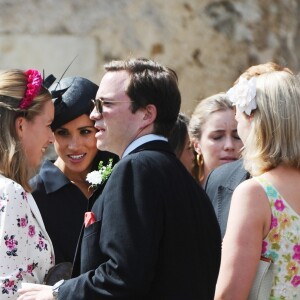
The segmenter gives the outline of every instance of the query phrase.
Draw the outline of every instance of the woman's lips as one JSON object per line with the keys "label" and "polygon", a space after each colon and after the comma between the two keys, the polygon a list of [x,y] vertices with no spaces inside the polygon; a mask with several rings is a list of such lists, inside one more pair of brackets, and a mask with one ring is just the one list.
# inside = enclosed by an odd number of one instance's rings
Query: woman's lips
{"label": "woman's lips", "polygon": [[235,157],[224,157],[220,158],[221,161],[226,162],[231,162],[237,160],[237,158]]}
{"label": "woman's lips", "polygon": [[67,155],[71,161],[77,163],[82,161],[86,155],[85,153],[81,154],[77,154]]}

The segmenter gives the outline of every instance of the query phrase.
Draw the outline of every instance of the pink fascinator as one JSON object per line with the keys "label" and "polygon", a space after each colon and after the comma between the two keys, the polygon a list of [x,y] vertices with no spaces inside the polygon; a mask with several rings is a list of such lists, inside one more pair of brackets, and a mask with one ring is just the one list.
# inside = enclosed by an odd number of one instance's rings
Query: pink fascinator
{"label": "pink fascinator", "polygon": [[39,71],[38,71],[34,69],[30,69],[25,72],[27,76],[27,87],[25,93],[25,94],[21,101],[20,100],[19,108],[24,109],[28,108],[32,102],[34,98],[39,92],[41,88],[43,81],[42,77]]}

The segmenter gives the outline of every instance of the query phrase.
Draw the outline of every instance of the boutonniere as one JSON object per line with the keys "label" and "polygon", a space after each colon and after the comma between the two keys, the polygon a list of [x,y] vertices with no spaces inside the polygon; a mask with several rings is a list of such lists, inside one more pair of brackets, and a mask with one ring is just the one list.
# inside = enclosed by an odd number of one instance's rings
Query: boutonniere
{"label": "boutonniere", "polygon": [[98,166],[98,170],[93,171],[87,174],[86,180],[90,183],[91,183],[91,186],[90,187],[94,189],[96,188],[102,183],[107,180],[111,173],[113,168],[112,163],[113,165],[113,159],[109,159],[109,161],[107,165],[105,166],[103,166],[103,161],[100,161]]}

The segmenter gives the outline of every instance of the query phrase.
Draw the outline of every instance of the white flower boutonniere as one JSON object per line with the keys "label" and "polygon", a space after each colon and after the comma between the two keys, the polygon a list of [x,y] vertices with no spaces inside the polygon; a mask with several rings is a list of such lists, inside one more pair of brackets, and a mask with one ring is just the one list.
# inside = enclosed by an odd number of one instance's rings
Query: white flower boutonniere
{"label": "white flower boutonniere", "polygon": [[257,105],[255,100],[256,92],[256,77],[252,77],[249,81],[244,77],[240,77],[238,83],[228,90],[227,95],[230,101],[236,106],[239,111],[244,112],[248,115],[250,116],[252,111],[257,108]]}
{"label": "white flower boutonniere", "polygon": [[108,165],[104,166],[103,165],[103,161],[100,161],[98,166],[98,170],[93,171],[87,174],[86,180],[90,183],[92,188],[95,188],[102,183],[107,180],[111,173],[113,168],[112,163],[113,163],[113,159],[109,159],[109,161]]}

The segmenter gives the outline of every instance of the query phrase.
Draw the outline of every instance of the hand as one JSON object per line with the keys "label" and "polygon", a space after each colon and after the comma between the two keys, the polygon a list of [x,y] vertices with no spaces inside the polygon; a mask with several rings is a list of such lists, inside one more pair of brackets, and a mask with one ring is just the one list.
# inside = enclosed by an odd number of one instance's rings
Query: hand
{"label": "hand", "polygon": [[52,294],[52,286],[46,285],[36,284],[24,283],[26,284],[22,284],[22,288],[18,290],[19,295],[21,295],[16,299],[19,300],[54,300],[54,298]]}

